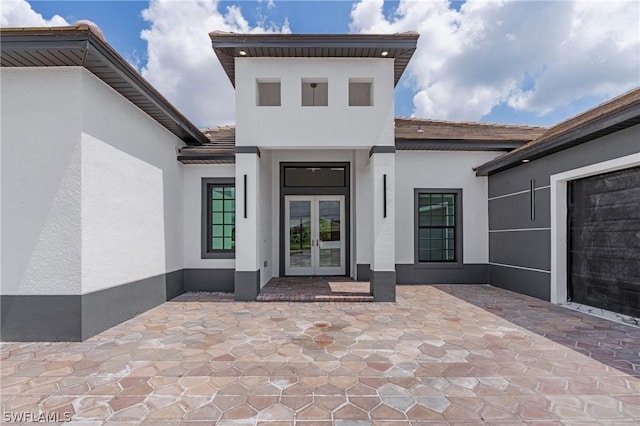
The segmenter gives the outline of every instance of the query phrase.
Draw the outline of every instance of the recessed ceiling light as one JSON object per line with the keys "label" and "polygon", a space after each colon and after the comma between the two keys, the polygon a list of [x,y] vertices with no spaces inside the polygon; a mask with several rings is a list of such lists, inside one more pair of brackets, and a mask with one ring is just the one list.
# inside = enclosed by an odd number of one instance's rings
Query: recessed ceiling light
{"label": "recessed ceiling light", "polygon": [[388,56],[389,52],[385,50],[386,51],[382,51],[381,54],[381,56],[385,57]]}
{"label": "recessed ceiling light", "polygon": [[240,50],[239,53],[241,56],[246,56],[247,54],[248,53],[244,50]]}
{"label": "recessed ceiling light", "polygon": [[522,163],[527,163],[531,160],[527,159],[524,159],[523,158]]}

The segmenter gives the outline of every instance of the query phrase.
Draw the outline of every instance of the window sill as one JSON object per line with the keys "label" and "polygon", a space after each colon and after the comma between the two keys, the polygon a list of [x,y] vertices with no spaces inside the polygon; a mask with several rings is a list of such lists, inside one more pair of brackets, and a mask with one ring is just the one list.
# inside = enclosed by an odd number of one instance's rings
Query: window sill
{"label": "window sill", "polygon": [[235,259],[235,251],[230,251],[224,252],[226,251],[222,251],[220,252],[206,252],[201,254],[201,259]]}
{"label": "window sill", "polygon": [[414,263],[415,268],[422,269],[461,269],[465,266],[461,260],[456,262],[418,262]]}

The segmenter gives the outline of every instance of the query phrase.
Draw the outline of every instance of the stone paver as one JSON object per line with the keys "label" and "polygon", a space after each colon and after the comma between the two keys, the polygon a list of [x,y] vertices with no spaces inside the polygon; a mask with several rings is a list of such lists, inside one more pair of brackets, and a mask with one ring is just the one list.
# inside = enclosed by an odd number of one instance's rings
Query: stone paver
{"label": "stone paver", "polygon": [[510,292],[486,286],[446,285],[438,286],[398,286],[398,303],[235,303],[230,295],[186,294],[81,343],[5,343],[0,346],[0,401],[4,422],[21,414],[71,416],[72,424],[100,425],[243,424],[357,425],[372,424],[637,424],[640,419],[640,329],[599,319]]}

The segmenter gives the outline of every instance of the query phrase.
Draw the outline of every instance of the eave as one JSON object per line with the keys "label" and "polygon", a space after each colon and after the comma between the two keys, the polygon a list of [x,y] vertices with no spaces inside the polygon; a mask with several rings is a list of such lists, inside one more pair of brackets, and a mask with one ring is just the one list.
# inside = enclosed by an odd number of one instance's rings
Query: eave
{"label": "eave", "polygon": [[415,51],[419,34],[415,32],[383,35],[351,34],[241,34],[222,32],[211,32],[210,36],[213,48],[231,82],[235,86],[235,58],[268,57],[291,57],[350,58],[380,58],[394,61],[394,85],[397,84]]}
{"label": "eave", "polygon": [[183,115],[162,95],[154,88],[100,36],[86,24],[67,27],[37,28],[0,28],[1,61],[0,67],[37,67],[80,66],[85,68],[119,93],[188,145],[201,145],[208,141],[205,135]]}
{"label": "eave", "polygon": [[[533,141],[519,149],[515,150],[482,165],[474,169],[477,176],[487,176],[522,164],[523,160],[532,161],[546,156],[625,129],[640,123],[640,100],[618,109],[611,113],[599,116],[577,126],[549,137],[542,136],[540,141]],[[550,132],[555,130],[551,127]]]}
{"label": "eave", "polygon": [[446,139],[425,139],[421,140],[417,139],[405,140],[396,139],[395,146],[398,151],[432,150],[449,151],[510,151],[523,145],[527,141],[511,141],[489,140],[468,140]]}

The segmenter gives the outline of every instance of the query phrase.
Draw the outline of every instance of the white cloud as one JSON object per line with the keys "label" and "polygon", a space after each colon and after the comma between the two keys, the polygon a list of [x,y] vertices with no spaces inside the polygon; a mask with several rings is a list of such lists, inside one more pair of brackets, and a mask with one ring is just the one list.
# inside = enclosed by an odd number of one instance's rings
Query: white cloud
{"label": "white cloud", "polygon": [[269,9],[273,9],[275,6],[275,0],[257,0],[259,4],[260,3],[266,2],[267,8]]}
{"label": "white cloud", "polygon": [[70,25],[67,21],[59,15],[55,15],[50,19],[46,19],[40,14],[35,12],[26,0],[2,0],[2,4],[0,8],[0,26],[5,27],[40,27],[63,26]]}
{"label": "white cloud", "polygon": [[428,1],[401,0],[392,16],[384,17],[382,10],[382,0],[362,0],[351,9],[351,32],[386,33],[415,30],[421,34],[417,50],[407,70],[416,91],[414,99],[414,115],[425,117],[464,120],[478,120],[502,102],[517,110],[542,114],[549,113],[584,97],[610,97],[640,84],[640,30],[638,26],[640,3],[633,1],[612,2],[548,1],[533,2],[469,0],[457,11],[450,9],[448,0]]}
{"label": "white cloud", "polygon": [[143,18],[151,24],[150,29],[142,31],[141,37],[148,42],[147,53],[148,61],[141,73],[192,121],[199,126],[208,126],[235,122],[234,90],[212,49],[208,34],[215,30],[245,33],[290,32],[287,21],[281,27],[273,24],[252,27],[244,17],[240,8],[236,6],[228,7],[223,14],[217,10],[218,5],[216,0],[201,0],[184,2],[170,1],[151,1],[149,7],[143,11]]}

